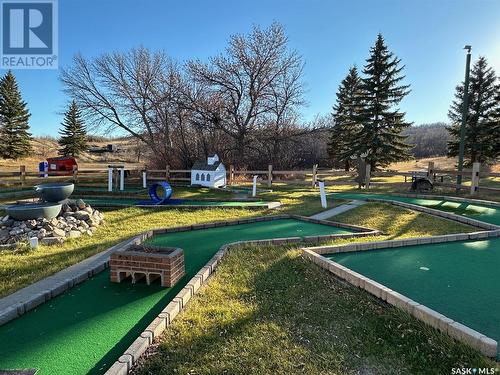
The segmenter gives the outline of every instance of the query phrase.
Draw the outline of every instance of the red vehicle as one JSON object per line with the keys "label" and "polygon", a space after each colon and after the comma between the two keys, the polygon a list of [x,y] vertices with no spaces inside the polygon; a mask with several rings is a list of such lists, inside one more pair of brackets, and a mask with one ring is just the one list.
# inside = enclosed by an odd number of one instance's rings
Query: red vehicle
{"label": "red vehicle", "polygon": [[57,174],[53,173],[52,175],[72,175],[75,168],[76,170],[78,166],[75,157],[56,157],[54,158],[47,158],[48,166],[48,170],[49,176],[53,172],[58,172]]}

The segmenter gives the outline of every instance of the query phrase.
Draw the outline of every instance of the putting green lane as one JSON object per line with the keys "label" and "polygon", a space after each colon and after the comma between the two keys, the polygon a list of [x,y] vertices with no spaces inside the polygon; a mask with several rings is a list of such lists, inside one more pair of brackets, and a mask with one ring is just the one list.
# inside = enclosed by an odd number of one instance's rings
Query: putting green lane
{"label": "putting green lane", "polygon": [[104,373],[177,293],[218,250],[223,244],[236,241],[299,236],[351,233],[351,231],[324,225],[289,219],[271,221],[253,223],[160,235],[153,238],[149,242],[159,245],[180,247],[184,249],[186,274],[174,288],[162,288],[157,285],[148,286],[142,283],[133,285],[129,283],[116,284],[109,282],[109,272],[105,271],[63,294],[41,305],[34,310],[0,327],[0,369],[39,368],[38,374],[69,374]]}
{"label": "putting green lane", "polygon": [[345,199],[353,199],[362,200],[371,199],[390,200],[408,203],[448,212],[493,224],[500,225],[500,208],[497,207],[480,204],[464,202],[457,202],[444,199],[438,199],[432,198],[426,199],[407,197],[403,197],[379,194],[347,193],[331,193],[334,198]]}
{"label": "putting green lane", "polygon": [[500,284],[499,279],[500,257],[500,237],[488,240],[472,241],[413,246],[396,249],[383,249],[370,251],[327,255],[326,257],[384,285],[418,302],[478,331],[500,342]]}
{"label": "putting green lane", "polygon": [[[397,291],[418,302],[427,306],[500,342],[500,237],[486,240],[453,242],[449,243],[411,246],[398,249],[383,249],[366,252],[360,252],[326,255],[326,257]],[[500,209],[492,206],[433,199],[422,199],[372,194],[363,194],[335,193],[334,197],[342,199],[367,199],[374,198],[400,201],[446,211],[494,224],[500,225]]]}
{"label": "putting green lane", "polygon": [[[160,206],[176,207],[177,206],[187,206],[191,205],[195,206],[212,207],[250,207],[261,206],[266,207],[269,202],[261,201],[221,201],[199,200],[191,200],[187,199],[180,203],[161,205]],[[133,206],[140,203],[141,199],[123,198],[88,198],[82,197],[84,201],[92,206]]]}

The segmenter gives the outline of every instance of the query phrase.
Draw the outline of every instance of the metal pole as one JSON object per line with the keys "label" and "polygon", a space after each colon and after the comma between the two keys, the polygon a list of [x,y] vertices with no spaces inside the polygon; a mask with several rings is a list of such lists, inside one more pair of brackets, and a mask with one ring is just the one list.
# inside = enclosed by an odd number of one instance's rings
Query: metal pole
{"label": "metal pole", "polygon": [[457,185],[457,193],[460,189],[459,187],[462,183],[462,176],[464,156],[465,144],[465,129],[467,120],[468,110],[468,101],[469,75],[470,71],[471,51],[471,45],[467,45],[463,48],[467,50],[465,76],[463,97],[462,118],[460,132],[459,157],[458,164]]}

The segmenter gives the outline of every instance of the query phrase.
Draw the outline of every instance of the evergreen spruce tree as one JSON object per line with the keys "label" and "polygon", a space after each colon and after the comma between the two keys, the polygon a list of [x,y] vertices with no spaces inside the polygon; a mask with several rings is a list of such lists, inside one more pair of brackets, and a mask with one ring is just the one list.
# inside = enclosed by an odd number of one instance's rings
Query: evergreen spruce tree
{"label": "evergreen spruce tree", "polygon": [[[500,89],[498,89],[497,98],[496,100],[497,104],[497,109],[495,113],[493,121],[494,127],[492,131],[497,136],[494,136],[498,139],[500,135]],[[496,145],[494,148],[494,157],[497,158],[500,156],[500,142],[496,141]]]}
{"label": "evergreen spruce tree", "polygon": [[[500,123],[499,116],[500,109],[499,94],[500,89],[495,72],[488,64],[484,57],[480,57],[473,66],[470,73],[468,107],[468,114],[465,126],[465,164],[470,166],[474,162],[485,163],[499,156]],[[451,125],[447,127],[452,139],[448,142],[448,156],[457,156],[459,151],[460,131],[462,116],[464,85],[463,81],[456,89],[455,98],[448,113]]]}
{"label": "evergreen spruce tree", "polygon": [[336,96],[336,102],[333,108],[333,114],[334,124],[328,145],[328,151],[331,158],[336,162],[343,164],[346,171],[350,170],[350,156],[354,154],[353,150],[356,148],[353,143],[356,139],[360,130],[358,119],[361,107],[360,100],[360,85],[361,81],[356,66],[350,68],[348,73],[339,86]]}
{"label": "evergreen spruce tree", "polygon": [[17,159],[21,157],[27,156],[32,153],[31,140],[31,135],[29,132],[29,126],[28,122],[30,115],[26,103],[22,99],[15,77],[10,70],[0,80],[0,156],[7,159]]}
{"label": "evergreen spruce tree", "polygon": [[379,34],[374,46],[370,50],[370,55],[363,70],[364,76],[361,81],[362,99],[363,104],[359,118],[362,127],[355,142],[355,153],[360,154],[367,153],[366,162],[371,164],[372,170],[380,166],[384,167],[391,163],[409,158],[409,152],[410,146],[405,143],[405,136],[401,134],[404,129],[410,127],[411,123],[405,121],[404,117],[405,113],[401,111],[396,107],[409,92],[409,85],[404,85],[400,82],[405,78],[402,72],[404,66],[400,66],[401,60],[394,56],[388,49],[381,34]]}
{"label": "evergreen spruce tree", "polygon": [[62,125],[62,129],[58,132],[61,136],[58,142],[60,146],[59,153],[64,156],[78,156],[87,148],[87,139],[85,126],[83,122],[81,113],[75,101],[72,101],[66,113]]}

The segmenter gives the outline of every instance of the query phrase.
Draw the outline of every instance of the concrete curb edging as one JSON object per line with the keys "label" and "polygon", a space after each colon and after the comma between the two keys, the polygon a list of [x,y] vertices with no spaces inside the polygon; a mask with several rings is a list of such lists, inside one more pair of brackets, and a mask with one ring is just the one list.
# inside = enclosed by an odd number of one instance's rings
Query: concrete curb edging
{"label": "concrete curb edging", "polygon": [[[445,316],[385,286],[350,269],[322,256],[318,251],[321,248],[302,248],[303,256],[315,264],[331,273],[355,286],[365,290],[371,294],[396,307],[401,309],[430,326],[442,332],[446,333],[457,340],[463,342],[480,351],[483,355],[494,358],[497,354],[498,344],[495,340]],[[374,243],[372,249],[378,249],[380,244],[384,242],[388,243],[393,241],[382,241],[379,243]],[[343,245],[336,248],[345,248],[353,245]],[[336,247],[328,247],[332,249]]]}
{"label": "concrete curb edging", "polygon": [[[277,201],[266,201],[266,204],[258,205],[239,206],[237,205],[232,206],[214,205],[190,205],[186,204],[182,205],[160,205],[136,204],[132,206],[134,207],[150,209],[159,210],[180,209],[178,210],[187,209],[203,209],[218,208],[258,210],[275,209],[281,207],[281,202]],[[100,203],[93,203],[92,205],[99,208],[110,208],[129,207],[132,205],[123,203],[115,202],[102,202]],[[236,202],[251,203],[255,201],[233,201]],[[88,197],[87,197],[87,199],[93,199]]]}
{"label": "concrete curb edging", "polygon": [[74,265],[60,271],[39,281],[0,299],[0,326],[20,316],[55,297],[101,272],[108,267],[108,257],[111,252],[119,251],[126,248],[131,244],[141,239],[141,235],[139,235],[121,242],[100,253],[94,255]]}
{"label": "concrete curb edging", "polygon": [[375,202],[388,203],[393,205],[411,209],[413,210],[422,212],[436,216],[466,224],[487,230],[491,230],[500,229],[500,226],[473,219],[458,215],[448,212],[430,208],[408,203],[391,200],[383,199],[372,198],[368,198],[367,201]]}
{"label": "concrete curb edging", "polygon": [[320,255],[329,254],[371,250],[392,248],[428,244],[472,240],[491,238],[500,237],[500,229],[474,232],[468,233],[463,233],[425,237],[420,237],[397,240],[391,240],[364,242],[360,242],[341,245],[330,245],[303,248],[302,250],[310,250]]}
{"label": "concrete curb edging", "polygon": [[109,267],[109,255],[114,252],[125,250],[132,244],[139,244],[154,235],[219,227],[284,219],[293,219],[353,230],[357,233],[322,235],[324,236],[292,237],[233,242],[223,245],[210,261],[203,267],[197,273],[133,343],[129,348],[112,366],[115,372],[108,372],[112,374],[122,374],[125,368],[130,368],[129,363],[135,363],[138,357],[147,349],[154,339],[167,327],[193,296],[212,274],[227,250],[231,247],[244,244],[267,245],[277,245],[289,243],[310,242],[317,242],[334,238],[342,238],[361,237],[380,234],[379,232],[366,228],[323,220],[311,219],[307,217],[296,215],[280,214],[282,215],[267,216],[216,222],[179,227],[151,230],[142,233],[119,243],[78,263],[71,266],[0,299],[0,325],[7,323],[90,278]]}
{"label": "concrete curb edging", "polygon": [[496,207],[500,207],[500,202],[491,201],[479,199],[459,197],[441,195],[429,194],[430,195],[422,194],[410,194],[412,193],[406,194],[401,193],[397,194],[391,194],[394,196],[407,197],[421,199],[435,199],[452,201],[462,203],[479,204]]}
{"label": "concrete curb edging", "polygon": [[[18,317],[99,273],[109,267],[109,253],[124,250],[132,244],[138,244],[156,234],[172,233],[182,231],[199,230],[223,226],[235,225],[291,218],[335,227],[339,227],[356,231],[358,233],[323,235],[325,236],[297,237],[292,240],[296,242],[317,242],[334,238],[348,238],[375,235],[380,232],[361,227],[323,220],[311,219],[307,217],[296,215],[281,214],[277,215],[223,221],[162,229],[150,230],[119,243],[76,264],[71,266],[0,299],[0,326]],[[254,240],[247,243],[260,244],[277,244],[291,241],[288,239],[273,239],[271,240]]]}
{"label": "concrete curb edging", "polygon": [[141,355],[145,353],[154,340],[160,336],[170,325],[178,314],[185,308],[192,297],[199,291],[200,287],[208,281],[215,271],[221,259],[229,249],[229,245],[223,245],[219,250],[197,273],[186,285],[167,305],[130,346],[106,372],[105,374],[112,375],[126,375],[137,362]]}
{"label": "concrete curb edging", "polygon": [[[190,300],[211,277],[222,259],[231,248],[241,245],[279,245],[291,243],[307,242],[307,237],[285,237],[281,238],[241,241],[233,242],[222,245],[217,252],[190,280],[185,286],[160,313],[107,371],[105,375],[126,375],[153,342],[157,338],[163,333],[176,317],[187,305]],[[183,227],[162,229],[146,232],[143,236],[141,242],[146,239],[158,234],[172,233],[181,231],[196,230],[226,225],[234,225],[255,222],[268,221],[289,218],[337,227],[341,227],[359,231],[359,233],[347,234],[351,237],[372,235],[380,233],[366,228],[323,220],[312,219],[297,215],[278,215],[215,223],[202,224]],[[344,234],[320,236],[327,239],[345,236]]]}

